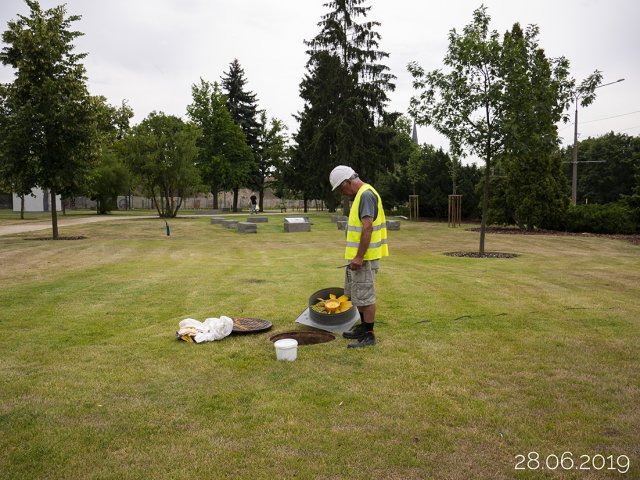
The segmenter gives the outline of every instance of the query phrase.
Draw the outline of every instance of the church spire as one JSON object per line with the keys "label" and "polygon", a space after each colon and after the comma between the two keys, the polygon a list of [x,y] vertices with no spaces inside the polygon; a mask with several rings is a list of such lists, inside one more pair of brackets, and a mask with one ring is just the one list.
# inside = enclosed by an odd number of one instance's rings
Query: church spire
{"label": "church spire", "polygon": [[412,140],[414,143],[419,145],[417,133],[416,123],[414,119],[413,125]]}

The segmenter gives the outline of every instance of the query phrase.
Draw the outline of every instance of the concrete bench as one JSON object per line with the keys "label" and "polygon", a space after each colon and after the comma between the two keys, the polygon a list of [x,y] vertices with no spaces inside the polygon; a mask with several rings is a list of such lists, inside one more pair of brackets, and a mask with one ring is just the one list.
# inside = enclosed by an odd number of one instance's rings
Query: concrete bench
{"label": "concrete bench", "polygon": [[238,222],[237,225],[237,229],[238,233],[257,233],[257,225],[256,223],[246,222]]}
{"label": "concrete bench", "polygon": [[336,222],[338,230],[346,230],[348,222],[346,221],[338,221]]}
{"label": "concrete bench", "polygon": [[246,221],[248,222],[255,223],[268,223],[268,217],[264,216],[251,216],[253,217],[248,217]]}
{"label": "concrete bench", "polygon": [[348,219],[348,217],[343,215],[331,215],[331,222],[336,223],[339,221],[347,221]]}
{"label": "concrete bench", "polygon": [[213,217],[215,218],[211,218],[211,224],[222,224],[224,220],[223,218],[217,217]]}
{"label": "concrete bench", "polygon": [[387,230],[400,230],[400,220],[386,220]]}
{"label": "concrete bench", "polygon": [[222,225],[227,228],[237,228],[238,220],[223,220]]}

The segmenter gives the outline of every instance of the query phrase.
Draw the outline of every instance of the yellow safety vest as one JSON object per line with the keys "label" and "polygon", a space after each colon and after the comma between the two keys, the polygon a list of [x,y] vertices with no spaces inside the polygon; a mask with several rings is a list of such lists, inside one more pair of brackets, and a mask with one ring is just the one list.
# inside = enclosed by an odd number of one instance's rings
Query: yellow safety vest
{"label": "yellow safety vest", "polygon": [[362,193],[367,190],[371,190],[376,195],[378,202],[378,215],[373,221],[373,230],[370,243],[363,260],[373,260],[388,256],[388,250],[386,220],[380,196],[376,190],[370,185],[364,184],[359,190],[352,205],[348,221],[347,232],[347,243],[345,253],[345,260],[352,260],[356,256],[360,242],[363,225],[359,217],[359,206]]}

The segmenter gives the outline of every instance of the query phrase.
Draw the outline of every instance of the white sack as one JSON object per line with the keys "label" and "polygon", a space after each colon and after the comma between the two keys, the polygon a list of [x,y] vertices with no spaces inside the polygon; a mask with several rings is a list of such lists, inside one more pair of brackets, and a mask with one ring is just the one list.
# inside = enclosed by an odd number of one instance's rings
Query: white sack
{"label": "white sack", "polygon": [[198,343],[213,341],[222,339],[230,334],[233,328],[233,321],[230,317],[222,316],[219,318],[207,318],[203,323],[205,330],[195,336],[194,340]]}

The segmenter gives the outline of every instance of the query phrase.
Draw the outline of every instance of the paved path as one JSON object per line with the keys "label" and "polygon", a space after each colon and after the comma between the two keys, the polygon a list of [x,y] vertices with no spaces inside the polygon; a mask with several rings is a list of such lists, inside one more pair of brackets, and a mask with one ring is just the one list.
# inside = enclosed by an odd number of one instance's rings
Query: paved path
{"label": "paved path", "polygon": [[[158,215],[144,216],[121,216],[115,215],[99,216],[79,218],[70,218],[58,215],[58,227],[70,226],[89,223],[117,220],[150,219],[160,219]],[[49,219],[40,223],[31,223],[7,225],[3,226],[0,223],[0,236],[30,232],[35,231],[51,229],[51,220]],[[225,212],[225,214],[196,214],[178,215],[177,219],[184,218],[198,218],[216,216],[233,215],[237,216],[246,214],[248,219],[251,215],[247,212]],[[262,213],[259,215],[267,215],[282,216],[282,214],[274,213]]]}
{"label": "paved path", "polygon": [[[154,218],[158,219],[158,216],[95,216],[97,217],[71,218],[58,217],[58,228],[62,227],[90,223],[115,220],[150,219]],[[50,219],[48,222],[40,223],[31,223],[0,226],[0,236],[7,235],[30,232],[34,231],[52,229],[51,222]]]}

